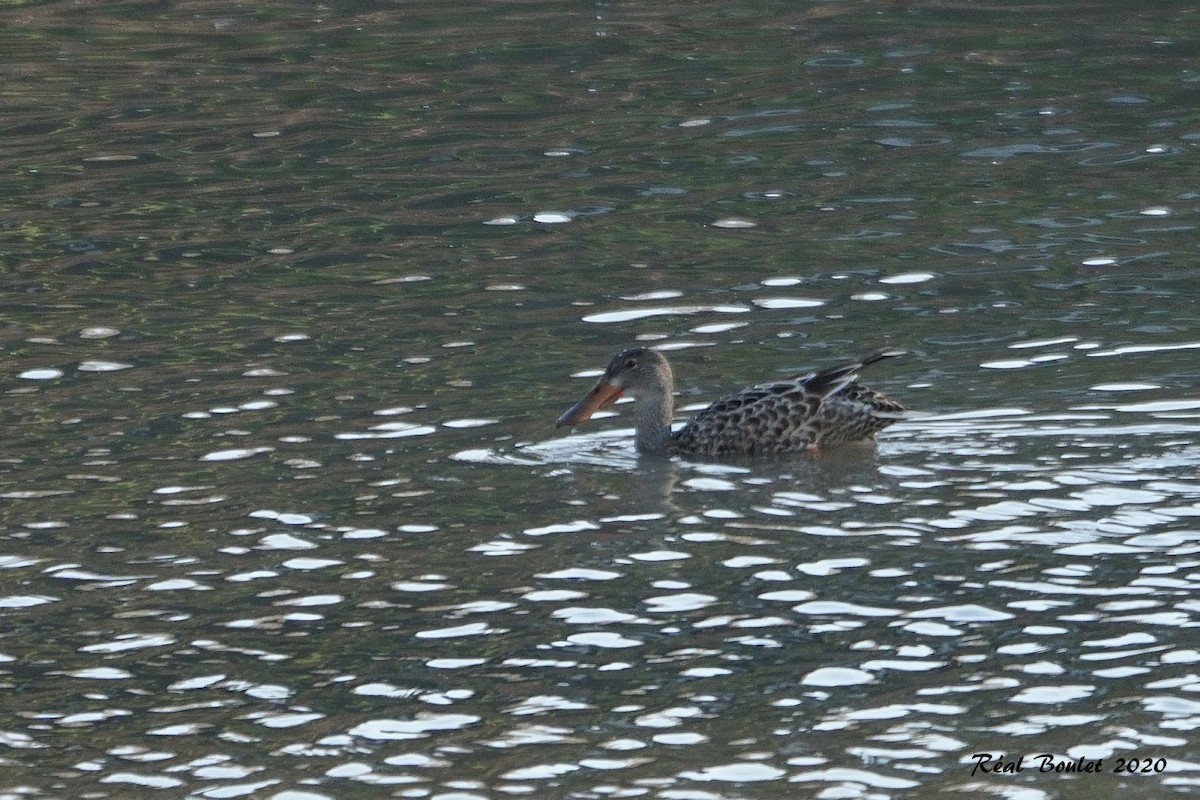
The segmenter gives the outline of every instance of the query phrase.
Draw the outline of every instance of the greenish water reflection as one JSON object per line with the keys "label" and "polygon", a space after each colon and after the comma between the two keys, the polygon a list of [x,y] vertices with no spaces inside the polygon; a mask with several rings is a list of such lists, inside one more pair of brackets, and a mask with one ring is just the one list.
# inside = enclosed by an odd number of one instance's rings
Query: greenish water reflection
{"label": "greenish water reflection", "polygon": [[[1196,530],[1195,280],[1196,14],[1189,5],[875,6],[860,3],[620,4],[362,2],[234,6],[209,3],[6,3],[0,27],[5,438],[0,464],[1,758],[14,769],[0,794],[119,797],[148,790],[197,797],[685,797],[901,796],[914,790],[1049,797],[1134,787],[1130,776],[969,776],[972,752],[1161,756],[1169,769],[1135,778],[1139,796],[1172,797],[1194,786]],[[926,414],[891,430],[876,449],[814,462],[639,465],[619,418],[566,438],[551,424],[613,350],[637,340],[673,349],[682,405],[888,344],[914,353],[872,382]]]}

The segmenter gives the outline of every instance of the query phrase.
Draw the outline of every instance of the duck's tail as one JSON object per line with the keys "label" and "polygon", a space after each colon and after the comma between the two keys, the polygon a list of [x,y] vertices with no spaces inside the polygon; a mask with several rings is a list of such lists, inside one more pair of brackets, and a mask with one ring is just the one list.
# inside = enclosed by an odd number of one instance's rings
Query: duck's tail
{"label": "duck's tail", "polygon": [[884,348],[856,360],[823,370],[803,379],[803,384],[807,390],[822,397],[829,397],[839,393],[854,382],[863,368],[879,361],[908,354],[905,350],[893,348]]}

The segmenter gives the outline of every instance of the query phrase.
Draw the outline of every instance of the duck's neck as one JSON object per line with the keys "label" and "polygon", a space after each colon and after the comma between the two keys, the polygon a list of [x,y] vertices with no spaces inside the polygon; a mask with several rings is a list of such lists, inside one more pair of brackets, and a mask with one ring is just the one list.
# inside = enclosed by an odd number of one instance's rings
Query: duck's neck
{"label": "duck's neck", "polygon": [[647,454],[663,454],[668,451],[671,439],[671,426],[673,415],[673,399],[670,389],[664,387],[664,390],[649,392],[638,398],[634,406],[635,422],[635,444],[638,451]]}

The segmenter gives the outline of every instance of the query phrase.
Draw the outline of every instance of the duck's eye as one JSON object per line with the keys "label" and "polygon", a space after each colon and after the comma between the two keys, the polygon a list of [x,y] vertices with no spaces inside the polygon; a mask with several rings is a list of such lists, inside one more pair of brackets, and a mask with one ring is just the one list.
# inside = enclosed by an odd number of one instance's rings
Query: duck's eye
{"label": "duck's eye", "polygon": [[627,369],[632,369],[636,367],[638,363],[636,359],[631,358],[627,360],[624,366]]}

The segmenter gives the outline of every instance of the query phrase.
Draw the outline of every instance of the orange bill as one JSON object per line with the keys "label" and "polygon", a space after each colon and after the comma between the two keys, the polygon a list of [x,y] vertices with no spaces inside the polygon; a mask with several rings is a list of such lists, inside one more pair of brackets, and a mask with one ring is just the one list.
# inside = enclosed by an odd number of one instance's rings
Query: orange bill
{"label": "orange bill", "polygon": [[592,390],[582,399],[565,412],[556,422],[556,427],[573,426],[586,421],[595,413],[614,404],[622,395],[622,389],[602,378]]}

